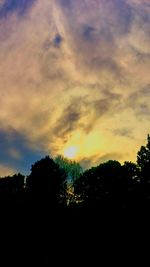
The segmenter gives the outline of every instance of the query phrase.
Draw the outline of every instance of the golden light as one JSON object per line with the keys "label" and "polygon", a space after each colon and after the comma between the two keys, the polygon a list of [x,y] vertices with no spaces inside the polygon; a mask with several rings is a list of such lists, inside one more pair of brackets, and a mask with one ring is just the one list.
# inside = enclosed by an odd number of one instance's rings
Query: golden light
{"label": "golden light", "polygon": [[72,159],[76,157],[78,152],[78,148],[75,146],[71,146],[67,147],[64,151],[64,156],[70,159]]}

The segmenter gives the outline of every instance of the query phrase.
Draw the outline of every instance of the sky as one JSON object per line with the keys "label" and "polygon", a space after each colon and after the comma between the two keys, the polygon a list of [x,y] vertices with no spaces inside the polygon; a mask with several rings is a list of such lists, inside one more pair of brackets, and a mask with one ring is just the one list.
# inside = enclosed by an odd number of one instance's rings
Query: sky
{"label": "sky", "polygon": [[[146,144],[146,138],[150,128],[150,40],[150,0],[38,0],[0,0],[0,176],[21,172],[25,173],[29,172],[31,164],[45,155],[50,155],[54,157],[59,154],[72,157],[79,162],[85,169],[111,159],[117,160],[122,163],[127,160],[135,162],[137,153],[141,145]],[[69,154],[72,150],[74,154]]]}

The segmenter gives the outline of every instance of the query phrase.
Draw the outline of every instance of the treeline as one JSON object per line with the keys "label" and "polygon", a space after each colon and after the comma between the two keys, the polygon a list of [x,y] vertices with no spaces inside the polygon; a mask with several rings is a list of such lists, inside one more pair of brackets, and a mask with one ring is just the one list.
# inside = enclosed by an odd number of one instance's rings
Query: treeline
{"label": "treeline", "polygon": [[110,160],[97,166],[84,171],[78,163],[62,158],[64,157],[58,156],[55,160],[47,156],[32,165],[30,174],[26,177],[21,174],[16,174],[11,177],[4,177],[0,179],[0,208],[7,210],[14,210],[16,209],[22,211],[30,209],[35,210],[40,210],[48,212],[51,210],[86,209],[92,209],[108,210],[117,209],[124,210],[144,208],[150,207],[150,136],[148,135],[146,145],[141,147],[137,155],[137,163],[125,162],[122,166],[117,160]]}

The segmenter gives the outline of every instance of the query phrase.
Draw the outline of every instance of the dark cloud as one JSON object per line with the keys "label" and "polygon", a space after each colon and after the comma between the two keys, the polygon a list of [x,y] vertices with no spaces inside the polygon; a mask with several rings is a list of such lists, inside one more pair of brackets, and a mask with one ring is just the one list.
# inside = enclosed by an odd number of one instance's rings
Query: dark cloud
{"label": "dark cloud", "polygon": [[83,30],[83,37],[88,41],[89,40],[93,40],[94,36],[94,34],[96,30],[94,27],[86,25]]}
{"label": "dark cloud", "polygon": [[109,160],[118,160],[118,161],[122,159],[125,155],[121,153],[117,153],[116,152],[112,153],[109,153],[105,154],[98,158],[97,163],[99,164],[105,162]]}
{"label": "dark cloud", "polygon": [[58,4],[59,2],[62,7],[67,7],[67,8],[71,7],[72,3],[72,0],[57,0],[58,2]]}
{"label": "dark cloud", "polygon": [[91,62],[90,63],[90,64],[92,67],[94,71],[108,71],[106,72],[111,74],[109,75],[112,75],[119,80],[121,80],[123,78],[123,74],[124,74],[121,67],[120,67],[118,63],[114,62],[116,61],[112,59],[111,58],[106,56],[106,57],[103,58],[101,55],[100,57],[96,57],[92,58]]}
{"label": "dark cloud", "polygon": [[143,115],[148,117],[149,119],[150,113],[150,105],[149,105],[145,103],[141,104],[140,104],[138,108],[137,115],[141,117],[143,117]]}
{"label": "dark cloud", "polygon": [[113,134],[116,136],[126,137],[131,138],[133,138],[133,129],[125,128],[118,129],[120,128],[113,130]]}
{"label": "dark cloud", "polygon": [[134,14],[132,6],[128,4],[127,0],[117,0],[99,1],[99,0],[92,2],[87,0],[83,3],[79,0],[74,1],[59,1],[60,5],[68,8],[63,10],[68,33],[71,40],[72,49],[76,55],[75,59],[76,63],[80,68],[80,72],[84,71],[89,71],[92,73],[97,74],[103,71],[115,76],[118,80],[122,78],[124,74],[120,65],[114,58],[117,51],[116,38],[120,38],[124,35],[129,33],[131,28],[132,23],[134,19]]}
{"label": "dark cloud", "polygon": [[150,97],[150,84],[149,84],[143,88],[132,95],[130,96],[135,99],[135,98],[139,98],[141,96]]}
{"label": "dark cloud", "polygon": [[[102,116],[107,115],[113,110],[113,112],[117,112],[116,110],[121,98],[121,94],[116,94],[107,90],[103,91],[104,97],[102,97],[96,100],[92,100],[88,99],[88,95],[84,97],[82,97],[74,98],[71,103],[67,106],[62,113],[61,117],[59,119],[56,123],[53,133],[58,137],[60,137],[67,141],[66,137],[67,135],[72,133],[74,130],[79,129],[83,131],[84,133],[89,134],[93,129],[97,123],[97,119],[98,121]],[[83,119],[82,121],[81,123],[81,119]]]}
{"label": "dark cloud", "polygon": [[113,71],[113,72],[119,69],[118,68],[118,67],[113,60],[108,57],[108,58],[106,57],[104,58],[100,56],[98,57],[96,57],[92,58],[91,65],[93,65],[93,67],[95,67],[100,70],[104,69],[103,70]]}
{"label": "dark cloud", "polygon": [[110,112],[113,112],[113,115],[116,112],[118,112],[118,107],[120,103],[121,98],[121,94],[116,94],[106,90],[104,93],[105,95],[105,97],[97,100],[92,101],[91,104],[94,111],[95,109],[96,117],[98,118],[104,115],[106,115]]}
{"label": "dark cloud", "polygon": [[131,25],[133,20],[133,12],[132,8],[127,2],[127,0],[109,0],[109,2],[113,3],[113,11],[111,12],[116,12],[116,30],[118,34],[125,34],[129,32],[130,30]]}
{"label": "dark cloud", "polygon": [[85,169],[87,169],[91,167],[92,166],[97,166],[102,163],[107,162],[109,160],[118,160],[118,161],[122,159],[124,156],[124,155],[120,153],[115,153],[116,152],[112,153],[103,154],[100,158],[98,154],[94,155],[94,156],[82,158],[80,161],[81,166]]}
{"label": "dark cloud", "polygon": [[53,43],[56,48],[59,48],[60,47],[63,40],[62,36],[59,34],[57,34],[53,40]]}
{"label": "dark cloud", "polygon": [[142,64],[146,62],[147,61],[149,61],[150,63],[150,53],[145,51],[140,51],[136,48],[132,46],[130,46],[130,51],[131,51],[133,56],[135,57],[136,63],[141,65]]}
{"label": "dark cloud", "polygon": [[96,114],[98,117],[103,115],[107,113],[111,106],[110,105],[110,99],[105,98],[105,99],[96,100],[92,102],[93,109],[95,109],[96,113]]}
{"label": "dark cloud", "polygon": [[[74,1],[70,0],[60,0],[57,2],[59,2],[61,6],[67,8],[67,12],[69,9],[68,15],[70,14],[71,17],[74,16],[73,20],[75,17],[78,22],[78,20],[79,10],[84,16],[87,11],[89,15],[89,21],[91,21],[91,17],[93,22],[94,23],[86,27],[84,33],[85,37],[89,37],[93,33],[93,29],[95,29],[95,19],[93,19],[93,13],[95,13],[95,18],[97,18],[96,22],[96,26],[101,28],[104,32],[106,29],[116,34],[123,34],[129,32],[133,17],[133,12],[132,7],[128,4],[127,0],[116,0],[98,1],[94,1],[92,4],[91,1],[84,1],[84,4],[79,0]],[[106,19],[104,15],[107,15],[107,20],[103,24],[103,19]],[[98,24],[99,21],[99,26]]]}
{"label": "dark cloud", "polygon": [[131,94],[130,95],[127,100],[127,105],[135,112],[136,116],[141,117],[145,116],[149,116],[150,114],[150,85],[149,85]]}
{"label": "dark cloud", "polygon": [[87,169],[91,167],[91,165],[92,167],[97,157],[97,155],[96,155],[89,157],[85,157],[80,160],[80,162],[79,162],[83,169]]}
{"label": "dark cloud", "polygon": [[78,99],[75,99],[66,107],[62,113],[61,117],[59,119],[56,123],[54,130],[54,134],[58,137],[65,138],[66,136],[67,135],[74,131],[79,125],[80,118],[84,115],[83,107],[85,104],[84,100],[79,98],[80,99],[76,98]]}
{"label": "dark cloud", "polygon": [[[139,5],[133,5],[132,7],[134,11],[135,15],[137,15],[141,22],[146,23],[148,23],[149,26],[150,20],[150,13],[149,15],[150,9],[150,5],[149,1],[150,0],[146,1],[143,3],[143,1],[141,1],[142,3]],[[144,24],[140,26],[145,26]]]}
{"label": "dark cloud", "polygon": [[24,14],[31,5],[36,1],[38,0],[5,0],[3,5],[1,6],[0,11],[0,18],[4,18],[8,16],[10,14],[16,11],[20,16]]}

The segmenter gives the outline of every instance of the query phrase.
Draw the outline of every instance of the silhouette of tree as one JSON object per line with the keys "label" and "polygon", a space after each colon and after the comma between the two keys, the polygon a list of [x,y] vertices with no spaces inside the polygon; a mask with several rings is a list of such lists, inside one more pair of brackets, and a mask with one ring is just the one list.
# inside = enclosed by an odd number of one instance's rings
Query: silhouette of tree
{"label": "silhouette of tree", "polygon": [[81,177],[75,182],[74,187],[75,194],[79,195],[83,205],[95,207],[98,205],[98,206],[109,205],[113,205],[113,203],[117,198],[119,192],[120,195],[120,186],[121,168],[121,164],[117,161],[115,161],[111,160],[107,162],[99,165],[99,166],[91,168],[90,170],[85,171]]}
{"label": "silhouette of tree", "polygon": [[23,200],[24,183],[24,179],[25,177],[21,174],[19,173],[12,176],[8,176],[0,179],[0,206],[4,208],[12,207],[18,207],[22,204]]}
{"label": "silhouette of tree", "polygon": [[131,208],[136,206],[140,204],[138,202],[140,198],[140,192],[139,173],[139,169],[137,165],[135,163],[126,161],[122,167],[121,181],[122,187],[121,193],[123,201],[123,206],[126,207]]}
{"label": "silhouette of tree", "polygon": [[140,185],[141,196],[143,203],[142,202],[143,207],[150,206],[150,135],[148,135],[147,138],[147,143],[145,146],[141,146],[140,150],[137,154],[137,164],[139,168],[140,172],[139,171]]}
{"label": "silhouette of tree", "polygon": [[134,163],[133,162],[125,161],[123,166],[122,167],[122,172],[126,178],[126,180],[130,182],[131,181],[136,180],[137,182],[139,175],[139,170],[138,166]]}
{"label": "silhouette of tree", "polygon": [[57,207],[61,205],[65,205],[66,197],[66,177],[65,172],[61,169],[59,167],[49,156],[47,156],[39,161],[37,161],[33,166],[32,164],[31,172],[27,179],[27,188],[34,203],[36,202],[36,204],[41,205],[45,205],[45,207],[49,206],[50,207]]}
{"label": "silhouette of tree", "polygon": [[146,146],[141,146],[140,150],[137,154],[137,162],[138,166],[140,169],[140,177],[142,182],[150,182],[150,135],[148,135],[147,138],[147,142]]}

